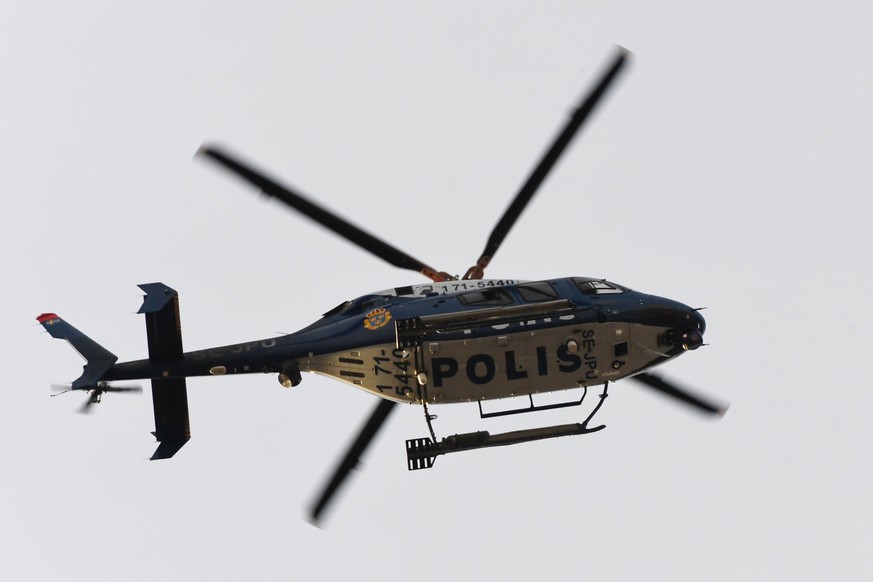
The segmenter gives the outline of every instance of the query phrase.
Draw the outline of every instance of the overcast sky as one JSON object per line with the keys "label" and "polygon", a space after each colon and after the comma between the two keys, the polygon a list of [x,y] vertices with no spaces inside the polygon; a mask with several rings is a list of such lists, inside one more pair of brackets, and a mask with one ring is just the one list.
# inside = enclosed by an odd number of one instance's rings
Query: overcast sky
{"label": "overcast sky", "polygon": [[[0,21],[0,182],[5,208],[0,217],[4,277],[0,325],[6,374],[0,409],[4,470],[0,487],[0,577],[7,580],[304,579],[553,580],[860,580],[873,578],[872,393],[868,373],[873,285],[870,269],[873,108],[873,9],[869,2],[612,2],[168,2],[8,3]],[[598,417],[608,429],[589,435],[441,457],[430,471],[407,472],[403,440],[428,434],[420,407],[398,409],[319,530],[303,521],[306,508],[375,400],[343,383],[308,375],[297,389],[284,390],[272,375],[195,379],[188,384],[193,439],[170,461],[153,462],[151,396],[109,395],[92,416],[77,415],[81,394],[49,398],[49,385],[76,379],[83,363],[71,348],[45,334],[34,318],[43,311],[56,312],[125,360],[147,355],[139,283],[161,281],[179,290],[185,348],[196,349],[293,332],[346,298],[423,279],[385,264],[277,205],[194,154],[202,142],[220,143],[437,268],[460,274],[477,258],[494,223],[573,106],[613,55],[617,44],[633,52],[631,65],[541,189],[490,266],[489,276],[528,279],[580,275],[600,277],[706,309],[708,346],[664,366],[664,374],[733,405],[717,423],[626,382],[616,384]],[[579,410],[481,422],[474,405],[438,408],[437,434],[576,422]]]}

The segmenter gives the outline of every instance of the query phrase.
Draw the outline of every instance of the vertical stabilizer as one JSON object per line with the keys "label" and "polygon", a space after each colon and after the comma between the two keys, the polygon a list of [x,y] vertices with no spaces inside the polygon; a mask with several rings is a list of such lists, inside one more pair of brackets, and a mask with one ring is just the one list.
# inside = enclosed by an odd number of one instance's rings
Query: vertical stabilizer
{"label": "vertical stabilizer", "polygon": [[82,375],[72,383],[71,389],[88,389],[96,387],[103,377],[112,367],[118,358],[114,355],[54,313],[43,313],[37,317],[37,320],[53,338],[68,340],[70,344],[86,361]]}

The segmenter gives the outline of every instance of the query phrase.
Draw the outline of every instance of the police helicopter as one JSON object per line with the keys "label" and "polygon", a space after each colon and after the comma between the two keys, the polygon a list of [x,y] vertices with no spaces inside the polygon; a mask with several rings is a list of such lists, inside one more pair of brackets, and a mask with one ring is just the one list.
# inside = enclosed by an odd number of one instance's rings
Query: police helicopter
{"label": "police helicopter", "polygon": [[[705,322],[699,310],[666,298],[649,295],[603,279],[587,277],[569,277],[537,281],[484,278],[484,272],[502,242],[560,156],[624,66],[629,54],[621,48],[594,88],[577,107],[494,228],[478,261],[460,278],[441,272],[321,207],[303,195],[252,168],[221,148],[206,145],[198,152],[278,200],[393,265],[424,274],[431,282],[387,289],[344,302],[304,329],[287,335],[188,352],[183,352],[177,291],[159,282],[140,285],[145,297],[139,312],[145,315],[149,358],[119,363],[117,357],[54,313],[42,313],[37,319],[52,337],[66,339],[86,360],[82,375],[67,388],[88,393],[87,407],[100,401],[103,394],[137,389],[110,383],[140,379],[151,380],[156,438],[160,443],[151,459],[171,458],[190,438],[186,377],[273,373],[285,388],[300,384],[303,371],[330,376],[376,395],[379,401],[311,509],[311,521],[317,521],[371,440],[398,403],[421,405],[430,436],[406,440],[408,470],[431,468],[437,456],[468,450],[595,432],[605,427],[588,424],[605,401],[608,384],[627,377],[710,415],[723,415],[726,408],[649,372],[651,368],[703,345]],[[534,395],[580,387],[583,400],[590,387],[599,387],[599,399],[584,422],[494,434],[481,431],[436,438],[429,405],[478,402],[480,417],[528,413],[581,404],[581,400],[536,405]],[[485,413],[482,401],[526,396],[520,408]]]}

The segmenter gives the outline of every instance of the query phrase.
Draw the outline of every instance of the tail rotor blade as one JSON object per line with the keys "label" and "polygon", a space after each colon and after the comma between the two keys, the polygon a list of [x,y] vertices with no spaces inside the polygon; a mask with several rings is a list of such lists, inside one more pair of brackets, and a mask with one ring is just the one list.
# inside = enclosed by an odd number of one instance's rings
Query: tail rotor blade
{"label": "tail rotor blade", "polygon": [[621,70],[629,54],[625,49],[621,48],[607,71],[601,78],[598,83],[576,110],[525,182],[500,220],[493,230],[482,254],[475,265],[468,270],[463,279],[481,279],[484,275],[484,271],[506,236],[561,155]]}
{"label": "tail rotor blade", "polygon": [[683,402],[705,413],[713,415],[723,416],[729,407],[720,405],[696,395],[687,389],[681,388],[671,382],[667,381],[661,377],[648,373],[642,373],[631,377],[631,379],[635,380],[665,395]]}
{"label": "tail rotor blade", "polygon": [[142,386],[110,386],[102,386],[101,389],[103,392],[124,393],[142,393],[143,389]]}
{"label": "tail rotor blade", "polygon": [[89,395],[88,399],[86,399],[84,403],[77,409],[77,413],[86,415],[90,414],[94,411],[93,406],[96,401]]}
{"label": "tail rotor blade", "polygon": [[278,199],[287,205],[360,247],[393,265],[405,269],[416,271],[438,282],[453,279],[449,274],[436,270],[384,241],[368,233],[335,214],[319,206],[299,193],[280,184],[217,147],[203,146],[198,153],[214,161],[260,189],[267,195]]}
{"label": "tail rotor blade", "polygon": [[394,401],[381,399],[346,454],[336,468],[334,473],[311,510],[309,522],[317,526],[323,513],[348,475],[358,464],[361,456],[396,405]]}
{"label": "tail rotor blade", "polygon": [[[82,405],[76,411],[81,414],[89,414],[93,412],[93,405],[101,402],[103,394],[108,393],[142,393],[142,387],[137,385],[131,386],[112,386],[106,383],[99,383],[96,387],[84,389],[77,389],[86,392],[87,398]],[[69,386],[53,385],[52,388],[56,393],[51,396],[57,396],[64,393],[75,390]]]}

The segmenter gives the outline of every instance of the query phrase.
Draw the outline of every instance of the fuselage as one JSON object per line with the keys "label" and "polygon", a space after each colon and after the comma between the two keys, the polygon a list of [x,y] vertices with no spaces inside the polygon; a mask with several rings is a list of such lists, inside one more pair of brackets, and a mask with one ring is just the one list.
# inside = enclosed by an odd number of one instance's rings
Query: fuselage
{"label": "fuselage", "polygon": [[508,397],[600,384],[632,375],[701,345],[705,323],[698,311],[676,301],[634,291],[608,281],[581,277],[571,277],[541,281],[495,280],[454,281],[394,288],[363,296],[335,307],[313,324],[293,334],[184,353],[179,361],[157,365],[145,359],[117,364],[105,375],[106,380],[162,378],[275,372],[285,379],[305,371],[331,376],[385,398],[401,402],[447,403]]}

